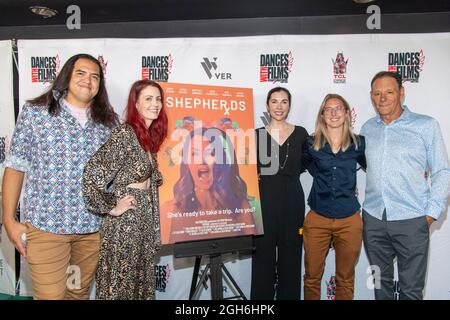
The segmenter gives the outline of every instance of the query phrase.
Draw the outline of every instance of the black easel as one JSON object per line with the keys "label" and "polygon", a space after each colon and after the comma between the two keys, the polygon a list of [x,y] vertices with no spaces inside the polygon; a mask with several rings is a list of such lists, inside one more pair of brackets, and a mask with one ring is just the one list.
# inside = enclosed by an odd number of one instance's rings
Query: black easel
{"label": "black easel", "polygon": [[[190,291],[189,300],[192,300],[200,290],[202,285],[206,279],[209,270],[211,278],[211,296],[212,300],[223,300],[223,280],[222,273],[223,271],[240,295],[231,297],[226,299],[241,298],[247,300],[244,294],[225,266],[222,261],[222,255],[227,253],[236,252],[252,251],[253,247],[252,236],[243,236],[239,237],[235,237],[215,239],[187,242],[174,243],[174,255],[176,258],[196,256]],[[204,255],[209,255],[209,262],[206,266],[204,271],[199,281],[197,283],[200,267],[201,260]]]}

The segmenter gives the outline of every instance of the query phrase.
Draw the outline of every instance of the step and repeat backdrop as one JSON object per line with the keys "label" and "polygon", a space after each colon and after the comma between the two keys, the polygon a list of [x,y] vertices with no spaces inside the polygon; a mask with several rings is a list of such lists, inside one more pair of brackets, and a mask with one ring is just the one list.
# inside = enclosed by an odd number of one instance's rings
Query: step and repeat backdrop
{"label": "step and repeat backdrop", "polygon": [[[0,179],[2,179],[4,170],[2,166],[14,127],[14,111],[13,88],[13,81],[12,48],[11,41],[0,41]],[[10,294],[14,294],[15,290],[15,257],[14,248],[8,239],[7,235],[1,222],[2,212],[2,208],[0,208],[0,293]],[[0,184],[0,203],[2,200],[2,190]]]}
{"label": "step and repeat backdrop", "polygon": [[[44,92],[70,56],[83,52],[95,56],[102,64],[110,99],[116,111],[122,116],[131,84],[138,79],[149,79],[177,84],[216,86],[250,89],[253,94],[253,114],[248,114],[255,127],[263,126],[267,118],[265,101],[267,92],[276,85],[290,89],[293,99],[288,121],[304,127],[313,133],[315,120],[321,102],[327,93],[339,93],[347,99],[352,109],[354,130],[358,132],[364,122],[375,115],[369,96],[371,77],[380,70],[393,70],[402,73],[406,94],[405,103],[412,111],[427,114],[439,120],[448,149],[450,148],[450,33],[435,34],[391,34],[375,35],[271,36],[216,38],[123,39],[18,40],[19,68],[19,92],[20,104]],[[446,212],[440,221],[433,224],[431,231],[431,245],[425,299],[450,299],[450,279],[447,268],[450,263],[450,227]],[[167,245],[162,249],[156,269],[157,299],[188,299],[195,258],[174,258],[172,245]],[[224,257],[226,266],[246,296],[250,296],[251,256],[247,254],[229,254]],[[357,266],[355,288],[355,299],[373,299],[372,280],[368,262],[363,249]],[[328,256],[322,286],[322,299],[334,299],[334,253],[331,248]],[[2,114],[8,111],[13,114],[13,103],[5,99],[6,94],[0,94],[1,136],[11,134],[4,130],[12,122]],[[20,295],[33,294],[25,260],[21,262]],[[364,199],[365,173],[358,171],[358,195],[361,203]],[[198,299],[210,299],[210,282],[204,281]],[[300,178],[307,196],[313,181],[306,172]],[[14,269],[12,262],[0,255],[0,272]],[[224,287],[224,298],[236,295],[236,289],[229,280]],[[11,61],[10,50],[1,51],[0,67],[3,71],[3,61]],[[0,289],[6,288],[12,279],[0,275]],[[2,92],[12,81],[2,71]],[[8,250],[4,233],[2,239],[2,253]],[[233,118],[232,110],[224,110],[224,117]],[[203,260],[200,273],[204,270],[207,260]],[[162,198],[171,198],[163,193]]]}

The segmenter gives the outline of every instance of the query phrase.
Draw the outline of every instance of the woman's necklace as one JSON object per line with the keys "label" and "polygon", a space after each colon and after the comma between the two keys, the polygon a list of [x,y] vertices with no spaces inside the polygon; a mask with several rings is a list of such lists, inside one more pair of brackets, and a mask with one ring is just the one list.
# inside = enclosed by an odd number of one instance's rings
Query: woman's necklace
{"label": "woman's necklace", "polygon": [[[290,135],[289,135],[285,143],[287,148],[285,157],[282,165],[280,161],[280,168],[282,171],[285,167],[289,156],[289,151],[290,143],[289,138],[290,140]],[[280,153],[279,152],[281,147],[282,146],[278,144],[278,149],[279,147],[278,154]],[[272,145],[272,149],[276,147],[273,142]],[[267,127],[270,128],[270,125]],[[270,132],[272,131],[269,128]],[[272,140],[274,140],[273,138],[272,136]],[[277,158],[278,156],[278,155],[276,156]]]}
{"label": "woman's necklace", "polygon": [[[282,165],[280,160],[280,168],[282,171],[285,167],[289,156],[289,151],[290,143],[289,138],[290,140],[290,135],[285,142],[286,146],[286,154],[283,162]],[[279,144],[275,144],[272,140],[272,151],[273,150],[277,147],[278,147],[278,151],[275,156],[277,159],[280,153],[281,146]],[[271,139],[274,140],[273,138]]]}
{"label": "woman's necklace", "polygon": [[291,137],[288,137],[286,143],[287,151],[286,149],[286,154],[282,165],[280,162],[280,169],[283,170],[285,168],[287,160],[288,160],[289,152],[289,148],[290,144],[289,139]]}

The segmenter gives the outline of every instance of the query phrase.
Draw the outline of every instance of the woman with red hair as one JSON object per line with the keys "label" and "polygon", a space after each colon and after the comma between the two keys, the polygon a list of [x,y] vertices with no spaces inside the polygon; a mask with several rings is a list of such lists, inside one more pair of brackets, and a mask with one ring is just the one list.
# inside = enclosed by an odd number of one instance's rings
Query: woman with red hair
{"label": "woman with red hair", "polygon": [[167,116],[164,109],[163,89],[155,81],[141,80],[134,83],[131,88],[126,109],[126,121],[113,130],[111,137],[89,161],[84,170],[83,183],[83,193],[86,206],[92,213],[104,215],[101,231],[101,245],[99,261],[96,277],[96,299],[154,299],[155,293],[154,272],[155,256],[160,247],[159,202],[157,189],[163,180],[157,167],[156,154],[167,135]]}

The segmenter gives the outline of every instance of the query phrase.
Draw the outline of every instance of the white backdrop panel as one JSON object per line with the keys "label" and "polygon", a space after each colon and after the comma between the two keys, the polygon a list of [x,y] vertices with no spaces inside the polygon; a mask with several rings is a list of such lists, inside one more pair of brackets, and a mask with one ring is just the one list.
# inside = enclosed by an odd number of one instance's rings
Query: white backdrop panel
{"label": "white backdrop panel", "polygon": [[[14,128],[14,112],[13,89],[12,50],[12,46],[11,41],[0,41],[0,130],[0,180],[2,180],[4,169],[1,165],[5,158],[5,154],[8,148],[10,139]],[[7,236],[6,232],[1,223],[2,210],[0,207],[0,293],[14,295],[15,291],[15,251]],[[2,191],[0,185],[0,204],[2,201]]]}
{"label": "white backdrop panel", "polygon": [[[84,52],[103,57],[106,65],[106,82],[111,102],[118,113],[122,115],[130,86],[135,80],[142,79],[142,57],[169,56],[170,66],[158,66],[167,72],[169,82],[232,86],[253,88],[255,112],[254,119],[256,127],[263,126],[261,118],[266,110],[265,104],[266,94],[272,87],[280,85],[289,88],[293,97],[291,112],[288,119],[291,123],[304,126],[309,132],[313,131],[317,111],[324,96],[331,92],[342,94],[354,109],[355,119],[355,132],[359,131],[364,122],[375,115],[369,96],[371,78],[377,72],[389,67],[388,54],[416,52],[422,52],[423,61],[418,82],[405,82],[406,94],[405,102],[412,111],[431,115],[440,122],[447,148],[450,146],[450,112],[447,105],[450,100],[450,82],[448,74],[450,70],[450,33],[434,34],[327,35],[320,36],[288,35],[226,38],[120,39],[19,40],[20,90],[20,102],[38,95],[47,87],[48,83],[32,82],[31,62],[33,57],[58,57],[59,69],[72,54]],[[450,262],[448,254],[450,238],[449,226],[446,212],[442,219],[433,225],[431,232],[431,245],[425,299],[449,299],[450,282],[445,269]],[[193,259],[174,259],[169,248],[163,252],[158,265],[162,270],[169,269],[170,273],[166,287],[157,292],[157,299],[174,299],[187,298],[192,274]],[[289,56],[289,65],[275,65],[281,69],[286,68],[287,79],[283,82],[271,81],[260,82],[261,55],[278,54]],[[356,272],[355,299],[373,299],[373,292],[367,285],[369,278],[367,271],[368,262],[363,249],[358,263]],[[243,290],[248,294],[251,276],[251,258],[227,261],[233,269],[233,274]],[[333,61],[341,51],[347,63],[345,83],[334,83]],[[323,280],[322,298],[327,299],[326,284],[334,273],[334,253],[330,252]],[[358,186],[360,202],[364,199],[365,173],[358,172]],[[311,177],[305,173],[301,179],[307,197],[311,186]],[[201,65],[204,61],[215,62],[214,66],[209,69]]]}

